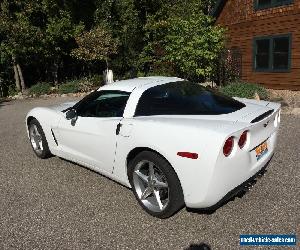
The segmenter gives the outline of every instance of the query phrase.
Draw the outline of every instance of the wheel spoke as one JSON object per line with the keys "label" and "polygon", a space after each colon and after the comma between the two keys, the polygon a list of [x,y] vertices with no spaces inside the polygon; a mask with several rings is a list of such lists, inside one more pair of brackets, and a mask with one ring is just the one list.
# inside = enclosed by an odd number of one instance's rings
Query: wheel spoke
{"label": "wheel spoke", "polygon": [[155,190],[154,189],[154,194],[155,196],[160,209],[161,211],[163,208],[163,207],[159,193],[159,191]]}
{"label": "wheel spoke", "polygon": [[148,183],[148,176],[145,175],[138,170],[137,170],[134,172],[143,182]]}
{"label": "wheel spoke", "polygon": [[167,183],[156,180],[154,186],[155,187],[160,189],[163,188],[168,188],[168,184]]}
{"label": "wheel spoke", "polygon": [[149,187],[147,187],[144,191],[141,196],[141,200],[145,200],[146,198],[152,194],[152,189]]}
{"label": "wheel spoke", "polygon": [[35,136],[39,135],[39,133],[36,125],[32,126],[34,127],[34,130],[33,131]]}
{"label": "wheel spoke", "polygon": [[33,138],[37,148],[41,147],[40,146],[39,147],[40,143],[36,135],[33,137]]}
{"label": "wheel spoke", "polygon": [[42,141],[41,139],[39,142],[39,149],[42,150],[43,150],[43,146]]}
{"label": "wheel spoke", "polygon": [[155,179],[154,170],[154,163],[150,162],[149,163],[149,174],[150,180],[151,180]]}

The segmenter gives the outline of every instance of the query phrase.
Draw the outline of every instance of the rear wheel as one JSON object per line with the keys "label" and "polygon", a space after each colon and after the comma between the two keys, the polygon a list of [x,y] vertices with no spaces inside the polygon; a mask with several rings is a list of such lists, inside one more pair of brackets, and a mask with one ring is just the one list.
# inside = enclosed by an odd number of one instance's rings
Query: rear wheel
{"label": "rear wheel", "polygon": [[168,218],[180,209],[184,204],[182,189],[178,178],[174,170],[166,160],[157,154],[149,151],[144,151],[139,154],[129,163],[128,174],[131,185],[136,198],[143,209],[153,216],[160,218]]}
{"label": "rear wheel", "polygon": [[35,119],[31,120],[28,126],[29,132],[29,136],[31,144],[32,147],[34,152],[38,157],[43,159],[47,158],[51,156],[51,152],[50,152],[46,138],[42,128],[39,122]]}

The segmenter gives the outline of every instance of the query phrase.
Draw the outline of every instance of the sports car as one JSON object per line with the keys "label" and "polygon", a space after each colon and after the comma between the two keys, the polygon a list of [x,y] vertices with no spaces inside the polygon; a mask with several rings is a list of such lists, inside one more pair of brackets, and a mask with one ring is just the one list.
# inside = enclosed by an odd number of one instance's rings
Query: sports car
{"label": "sports car", "polygon": [[116,82],[99,88],[76,103],[71,102],[51,107],[38,107],[31,110],[26,117],[26,127],[33,151],[39,158],[47,158],[54,155],[82,165],[102,174],[132,189],[137,201],[146,212],[155,217],[164,218],[170,217],[184,206],[194,209],[212,209],[233,194],[264,169],[274,153],[280,121],[280,104],[264,101],[227,97],[210,89],[183,79],[172,77],[145,77]]}

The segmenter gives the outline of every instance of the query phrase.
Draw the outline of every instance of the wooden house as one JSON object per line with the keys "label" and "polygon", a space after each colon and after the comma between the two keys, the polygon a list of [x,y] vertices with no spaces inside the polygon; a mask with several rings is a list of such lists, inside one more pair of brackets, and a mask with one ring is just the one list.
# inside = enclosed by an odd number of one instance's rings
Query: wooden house
{"label": "wooden house", "polygon": [[229,50],[233,48],[241,51],[241,76],[242,80],[249,82],[262,84],[269,88],[278,89],[285,89],[300,90],[300,0],[219,0],[213,12],[217,24],[227,28],[227,47]]}

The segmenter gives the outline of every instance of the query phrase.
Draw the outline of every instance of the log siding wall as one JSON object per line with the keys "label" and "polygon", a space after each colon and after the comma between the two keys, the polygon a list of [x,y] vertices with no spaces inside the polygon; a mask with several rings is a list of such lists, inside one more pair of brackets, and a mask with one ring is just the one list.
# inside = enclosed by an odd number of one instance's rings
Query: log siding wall
{"label": "log siding wall", "polygon": [[[294,0],[292,4],[261,10],[255,10],[254,0],[228,0],[225,5],[216,22],[217,24],[227,28],[227,48],[236,46],[240,48],[242,53],[242,79],[249,82],[259,83],[264,85],[269,88],[280,89],[287,89],[300,90],[300,0]],[[258,72],[253,69],[253,40],[257,37],[282,35],[291,33],[291,68],[289,72]]]}

